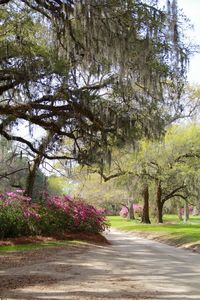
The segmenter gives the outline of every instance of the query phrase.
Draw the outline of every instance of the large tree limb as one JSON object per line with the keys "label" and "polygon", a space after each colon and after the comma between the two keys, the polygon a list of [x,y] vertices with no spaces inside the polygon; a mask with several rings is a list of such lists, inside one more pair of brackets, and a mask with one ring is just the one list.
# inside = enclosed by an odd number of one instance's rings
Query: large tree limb
{"label": "large tree limb", "polygon": [[[16,141],[27,145],[31,150],[33,152],[37,154],[41,154],[39,150],[33,146],[33,144],[29,141],[19,136],[16,136],[10,135],[6,132],[5,131],[0,129],[0,131],[1,135],[5,137],[7,140],[12,141]],[[75,158],[70,156],[64,155],[54,155],[50,156],[44,152],[43,157],[50,160],[57,159],[65,159],[74,160]]]}
{"label": "large tree limb", "polygon": [[6,4],[10,2],[10,0],[0,0],[0,5]]}
{"label": "large tree limb", "polygon": [[29,168],[20,168],[22,169],[15,170],[11,172],[2,174],[0,174],[0,180],[5,178],[6,179],[10,179],[8,177],[14,174],[24,170],[27,170]]}
{"label": "large tree limb", "polygon": [[192,153],[191,151],[190,153],[186,153],[182,155],[181,155],[178,157],[177,157],[175,161],[177,162],[181,162],[182,159],[187,158],[200,158],[200,153],[198,152],[194,152]]}
{"label": "large tree limb", "polygon": [[167,195],[162,198],[162,202],[163,204],[168,200],[173,197],[176,197],[173,195],[177,195],[177,192],[182,190],[186,188],[186,185],[182,185],[178,187],[172,191]]}

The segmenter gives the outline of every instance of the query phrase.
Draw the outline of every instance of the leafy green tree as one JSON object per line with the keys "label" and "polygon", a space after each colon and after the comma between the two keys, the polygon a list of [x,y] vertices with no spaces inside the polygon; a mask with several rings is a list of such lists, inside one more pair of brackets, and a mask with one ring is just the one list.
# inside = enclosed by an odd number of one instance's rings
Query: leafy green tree
{"label": "leafy green tree", "polygon": [[198,175],[198,169],[197,165],[199,160],[199,124],[192,124],[185,126],[174,126],[170,129],[168,131],[163,141],[143,143],[143,159],[146,165],[145,170],[146,175],[151,179],[156,191],[154,194],[156,199],[157,213],[157,219],[159,223],[162,223],[163,207],[167,201],[176,198],[176,199],[180,198],[184,200],[186,204],[192,199],[194,199],[195,191],[198,196],[198,184],[195,188],[193,183],[197,181]]}
{"label": "leafy green tree", "polygon": [[[163,209],[166,204],[174,199],[178,206],[181,198],[187,211],[187,207],[189,203],[199,207],[199,157],[200,159],[199,151],[200,147],[199,140],[199,123],[194,123],[185,125],[175,125],[169,128],[165,136],[162,140],[156,141],[142,140],[135,151],[130,149],[122,151],[123,155],[116,152],[113,159],[114,161],[110,169],[104,170],[104,173],[99,172],[104,180],[107,181],[114,178],[118,178],[118,182],[125,187],[128,183],[133,192],[133,198],[137,195],[142,194],[144,202],[144,209],[142,219],[143,222],[148,223],[150,222],[148,210],[149,210],[149,197],[152,198],[150,202],[150,211],[155,205],[157,220],[159,223],[163,223]],[[185,219],[189,218],[185,215]]]}

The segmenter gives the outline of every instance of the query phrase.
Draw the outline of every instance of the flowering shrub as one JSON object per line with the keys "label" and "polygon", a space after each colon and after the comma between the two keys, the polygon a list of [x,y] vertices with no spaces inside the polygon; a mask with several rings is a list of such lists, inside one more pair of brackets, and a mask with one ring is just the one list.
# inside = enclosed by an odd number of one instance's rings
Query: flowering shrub
{"label": "flowering shrub", "polygon": [[[133,204],[133,209],[135,214],[136,214],[140,217],[142,215],[142,211],[143,207],[141,204]],[[123,206],[119,213],[121,217],[126,218],[128,215],[128,208],[124,206]]]}
{"label": "flowering shrub", "polygon": [[126,218],[128,215],[128,208],[124,206],[123,206],[119,213],[121,217]]}
{"label": "flowering shrub", "polygon": [[69,231],[78,232],[82,231],[89,232],[102,232],[108,225],[103,210],[97,210],[94,206],[87,204],[80,200],[76,200],[68,196],[60,196],[48,197],[46,201],[36,203],[31,201],[31,199],[22,195],[22,191],[16,191],[3,194],[0,195],[0,237],[11,237],[23,235],[47,234],[51,234]]}
{"label": "flowering shrub", "polygon": [[56,196],[48,198],[45,207],[43,207],[42,220],[42,226],[49,227],[45,229],[48,231],[49,229],[54,231],[54,226],[58,230],[79,231],[96,232],[100,232],[104,230],[107,226],[106,219],[104,215],[104,211],[96,209],[95,207],[84,202],[80,200],[75,200],[68,196]]}
{"label": "flowering shrub", "polygon": [[[189,205],[188,210],[189,214],[192,214],[194,209],[194,207],[190,206]],[[181,208],[180,211],[180,212],[183,216],[184,212],[184,208]]]}
{"label": "flowering shrub", "polygon": [[30,204],[31,199],[28,197],[26,197],[21,194],[23,191],[19,190],[15,192],[10,192],[0,195],[0,237],[13,237],[21,235],[31,235],[37,233],[36,223],[40,217],[36,209],[32,206]]}

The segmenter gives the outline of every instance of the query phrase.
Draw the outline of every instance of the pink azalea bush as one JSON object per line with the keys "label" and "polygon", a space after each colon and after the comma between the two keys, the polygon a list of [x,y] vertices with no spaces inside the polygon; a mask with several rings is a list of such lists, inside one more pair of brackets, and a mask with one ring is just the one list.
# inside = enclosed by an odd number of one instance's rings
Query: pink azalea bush
{"label": "pink azalea bush", "polygon": [[[133,204],[133,209],[135,214],[136,214],[140,217],[142,213],[143,206],[140,204]],[[119,213],[121,217],[126,218],[127,218],[128,214],[128,208],[124,206],[123,206]]]}
{"label": "pink azalea bush", "polygon": [[21,189],[20,191],[10,192],[4,194],[0,194],[0,237],[13,237],[21,235],[28,235],[33,234],[37,232],[36,224],[40,217],[35,207],[30,205],[31,200],[29,197],[23,196]]}
{"label": "pink azalea bush", "polygon": [[46,205],[42,207],[42,219],[41,226],[43,226],[42,231],[51,233],[50,230],[54,231],[58,230],[65,231],[78,232],[82,231],[89,232],[101,232],[105,230],[108,226],[106,220],[103,210],[97,209],[93,206],[86,203],[78,199],[76,200],[67,195],[68,196],[54,196],[47,199]]}
{"label": "pink azalea bush", "polygon": [[27,235],[43,234],[43,235],[59,233],[68,231],[69,232],[101,232],[107,228],[108,226],[103,210],[96,209],[95,207],[86,203],[79,199],[74,199],[69,196],[59,196],[47,197],[47,201],[33,202],[29,197],[23,196],[22,191],[16,191],[3,194],[0,195],[0,237],[11,237]]}
{"label": "pink azalea bush", "polygon": [[121,217],[126,218],[128,215],[128,208],[124,206],[123,206],[120,211],[119,214]]}

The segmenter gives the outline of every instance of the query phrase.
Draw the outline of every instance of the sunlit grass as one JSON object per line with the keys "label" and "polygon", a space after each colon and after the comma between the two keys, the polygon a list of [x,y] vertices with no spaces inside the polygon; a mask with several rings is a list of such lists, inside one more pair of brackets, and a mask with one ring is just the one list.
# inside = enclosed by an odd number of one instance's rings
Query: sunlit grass
{"label": "sunlit grass", "polygon": [[[173,214],[166,214],[163,216],[164,222],[182,223],[184,222],[179,220],[177,215]],[[193,224],[200,224],[200,216],[190,216],[190,218],[188,222],[188,223]]]}
{"label": "sunlit grass", "polygon": [[10,245],[4,245],[0,246],[0,251],[13,252],[23,250],[36,250],[48,248],[52,247],[71,246],[85,245],[88,243],[81,241],[75,240],[71,241],[67,240],[64,240],[60,241],[52,241],[40,242],[24,244]]}
{"label": "sunlit grass", "polygon": [[[127,220],[121,217],[117,216],[108,217],[109,221],[110,221],[111,227],[126,231],[130,231],[143,232],[151,234],[155,234],[158,236],[176,241],[181,244],[193,242],[200,242],[200,217],[191,217],[190,222],[185,224],[179,221],[177,216],[173,215],[166,215],[163,220],[168,223],[161,224],[142,224],[137,221],[133,221]],[[167,222],[173,222],[170,224]]]}

